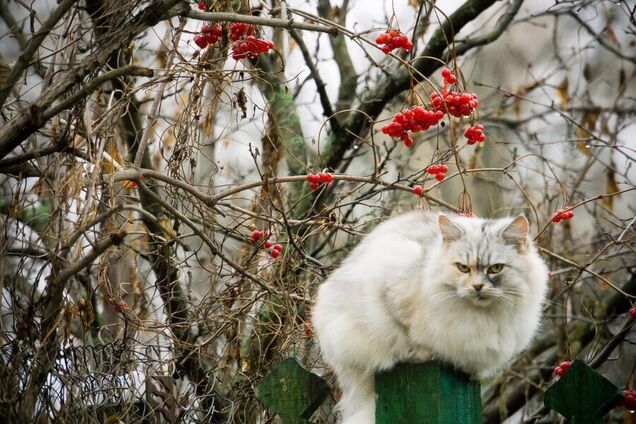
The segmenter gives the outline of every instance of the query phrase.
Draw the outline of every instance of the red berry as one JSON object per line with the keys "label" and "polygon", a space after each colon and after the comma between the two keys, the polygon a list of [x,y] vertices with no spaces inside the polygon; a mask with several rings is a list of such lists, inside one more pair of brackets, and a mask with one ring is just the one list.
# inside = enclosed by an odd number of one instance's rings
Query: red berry
{"label": "red berry", "polygon": [[304,321],[304,331],[306,336],[311,337],[314,335],[313,328],[311,321]]}
{"label": "red berry", "polygon": [[202,49],[206,48],[208,44],[208,42],[205,36],[201,35],[194,37],[194,41],[197,46]]}
{"label": "red berry", "polygon": [[445,174],[446,173],[448,172],[448,168],[447,165],[443,164],[441,164],[440,167],[440,172]]}
{"label": "red berry", "polygon": [[376,43],[379,44],[386,44],[390,39],[389,35],[386,33],[381,33],[376,39]]}
{"label": "red berry", "polygon": [[445,177],[443,173],[437,173],[435,176],[436,180],[440,182],[444,180]]}
{"label": "red berry", "polygon": [[282,251],[277,250],[273,250],[270,252],[270,256],[274,259],[278,258],[280,256],[281,252]]}
{"label": "red berry", "polygon": [[206,5],[204,1],[201,1],[197,3],[198,8],[201,10],[206,10]]}
{"label": "red berry", "polygon": [[273,244],[270,240],[266,240],[263,245],[264,248],[266,249],[270,249],[273,245]]}
{"label": "red berry", "polygon": [[418,196],[421,196],[423,193],[423,188],[421,186],[417,185],[412,188],[413,193]]}
{"label": "red berry", "polygon": [[283,250],[283,246],[280,244],[276,244],[273,246],[273,250],[278,251],[279,251],[279,252]]}
{"label": "red berry", "polygon": [[258,230],[254,230],[252,233],[252,238],[253,242],[255,242],[260,238],[263,236],[263,232]]}
{"label": "red berry", "polygon": [[314,191],[318,189],[319,187],[319,183],[315,182],[311,182],[313,183],[310,183],[310,186],[311,190],[315,190]]}
{"label": "red berry", "polygon": [[554,375],[559,377],[563,377],[571,366],[571,361],[563,361],[554,369],[553,374]]}
{"label": "red berry", "polygon": [[574,214],[573,213],[569,207],[564,207],[566,208],[558,209],[556,212],[555,211],[551,220],[553,223],[557,223],[564,220],[568,220],[572,218],[573,218]]}
{"label": "red berry", "polygon": [[636,307],[632,307],[629,311],[630,316],[634,319],[636,319]]}
{"label": "red berry", "polygon": [[627,410],[632,411],[636,410],[636,391],[632,390],[625,390],[623,393],[623,398],[620,404],[624,406]]}
{"label": "red berry", "polygon": [[553,375],[556,376],[561,377],[565,375],[565,371],[561,368],[560,367],[556,367],[553,372]]}

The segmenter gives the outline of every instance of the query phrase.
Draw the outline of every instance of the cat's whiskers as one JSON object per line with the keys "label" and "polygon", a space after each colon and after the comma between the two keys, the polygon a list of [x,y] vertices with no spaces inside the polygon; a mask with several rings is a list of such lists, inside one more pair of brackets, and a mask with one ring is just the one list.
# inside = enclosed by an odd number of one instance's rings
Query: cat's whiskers
{"label": "cat's whiskers", "polygon": [[459,301],[460,297],[456,293],[455,291],[444,291],[435,293],[428,298],[432,300],[431,305],[437,309],[444,309],[450,306]]}

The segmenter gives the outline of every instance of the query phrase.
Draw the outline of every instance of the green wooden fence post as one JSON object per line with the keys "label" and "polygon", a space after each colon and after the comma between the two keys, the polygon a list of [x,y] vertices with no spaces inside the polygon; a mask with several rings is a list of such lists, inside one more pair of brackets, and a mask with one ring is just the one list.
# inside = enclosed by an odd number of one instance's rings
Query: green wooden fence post
{"label": "green wooden fence post", "polygon": [[447,365],[437,362],[427,362],[425,363],[410,363],[400,364],[394,368],[376,375],[376,424],[411,424],[416,423],[439,424],[481,424],[481,403],[480,384],[476,381],[472,381],[467,375]]}
{"label": "green wooden fence post", "polygon": [[308,424],[311,416],[323,401],[330,391],[330,386],[324,379],[308,371],[294,358],[287,358],[275,366],[257,385],[256,390],[258,398],[281,417],[283,424]]}
{"label": "green wooden fence post", "polygon": [[564,416],[571,424],[597,424],[601,422],[604,415],[617,405],[623,397],[621,390],[616,386],[582,361],[574,360],[564,376],[547,390],[544,397],[544,405]]}

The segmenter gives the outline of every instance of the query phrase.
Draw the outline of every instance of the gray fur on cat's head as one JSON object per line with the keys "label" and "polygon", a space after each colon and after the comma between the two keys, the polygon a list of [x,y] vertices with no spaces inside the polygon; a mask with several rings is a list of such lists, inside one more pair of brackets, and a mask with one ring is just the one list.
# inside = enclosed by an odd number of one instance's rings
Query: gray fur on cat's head
{"label": "gray fur on cat's head", "polygon": [[529,225],[527,219],[521,215],[515,218],[485,220],[456,216],[451,218],[441,214],[438,219],[441,241],[436,250],[438,254],[428,264],[429,275],[438,289],[450,293],[455,293],[457,297],[477,307],[491,307],[495,305],[513,305],[531,291],[527,284],[532,284],[533,260],[537,253],[529,250],[533,248],[528,236]]}

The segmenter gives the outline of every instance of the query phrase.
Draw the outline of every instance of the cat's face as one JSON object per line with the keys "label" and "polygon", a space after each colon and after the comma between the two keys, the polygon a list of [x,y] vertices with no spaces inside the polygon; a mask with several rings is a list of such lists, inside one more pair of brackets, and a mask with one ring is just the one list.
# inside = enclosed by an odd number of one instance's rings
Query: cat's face
{"label": "cat's face", "polygon": [[484,220],[472,218],[449,218],[440,214],[439,221],[440,231],[443,239],[440,266],[444,271],[444,289],[450,294],[477,307],[488,307],[498,304],[515,305],[514,299],[522,298],[525,288],[526,264],[523,257],[528,241],[528,221],[523,215],[514,219]]}

